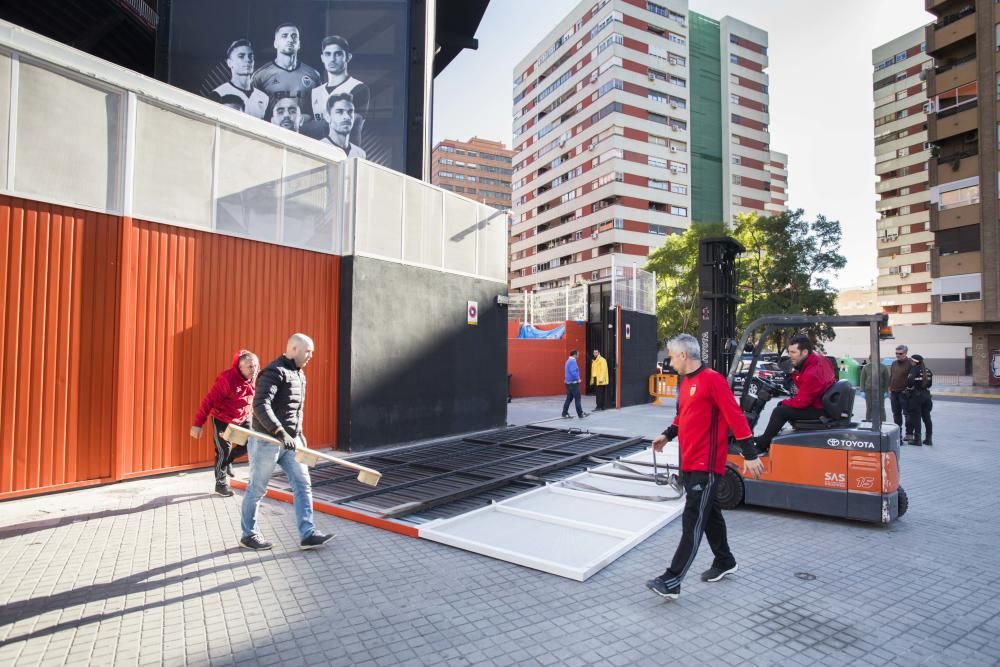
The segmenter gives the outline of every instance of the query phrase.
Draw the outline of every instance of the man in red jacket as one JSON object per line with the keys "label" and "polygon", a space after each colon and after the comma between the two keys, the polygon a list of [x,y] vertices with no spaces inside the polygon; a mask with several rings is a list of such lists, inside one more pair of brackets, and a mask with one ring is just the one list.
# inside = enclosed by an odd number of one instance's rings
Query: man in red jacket
{"label": "man in red jacket", "polygon": [[767,452],[773,439],[787,422],[794,420],[815,420],[825,415],[822,402],[822,396],[837,380],[831,363],[823,356],[815,352],[812,342],[806,335],[798,334],[791,338],[788,345],[789,358],[794,368],[792,379],[797,388],[797,393],[792,397],[782,401],[775,407],[763,434],[757,438],[757,448],[762,452]]}
{"label": "man in red jacket", "polygon": [[246,446],[234,446],[221,436],[229,424],[235,424],[249,428],[253,409],[254,382],[259,369],[258,356],[247,350],[240,350],[234,357],[232,366],[219,374],[210,390],[201,403],[190,431],[191,438],[200,438],[206,420],[212,415],[214,428],[215,460],[214,468],[216,481],[215,492],[226,497],[234,496],[227,479],[233,475],[231,463],[246,452]]}
{"label": "man in red jacket", "polygon": [[714,582],[737,570],[737,563],[728,545],[726,526],[717,497],[718,480],[724,475],[728,450],[728,436],[730,429],[741,448],[744,459],[744,473],[758,478],[763,470],[752,441],[752,432],[724,376],[702,365],[699,344],[695,337],[682,333],[668,342],[670,365],[682,376],[678,389],[677,414],[671,426],[652,442],[655,451],[661,451],[667,441],[679,436],[680,448],[680,463],[686,495],[685,506],[682,518],[682,536],[670,565],[663,574],[647,582],[646,587],[664,598],[675,599],[680,595],[680,583],[694,561],[703,531],[707,537],[714,557],[712,567],[701,574],[702,581]]}

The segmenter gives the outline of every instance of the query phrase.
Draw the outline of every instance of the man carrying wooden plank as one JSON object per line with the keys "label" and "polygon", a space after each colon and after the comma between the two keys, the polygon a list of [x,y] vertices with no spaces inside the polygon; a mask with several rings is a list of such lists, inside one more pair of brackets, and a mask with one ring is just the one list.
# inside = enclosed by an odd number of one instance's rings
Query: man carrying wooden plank
{"label": "man carrying wooden plank", "polygon": [[270,363],[258,376],[253,406],[253,427],[255,431],[267,434],[281,441],[280,445],[252,436],[248,441],[248,451],[250,462],[250,478],[243,501],[241,522],[242,534],[240,545],[253,550],[267,550],[272,548],[272,543],[263,540],[258,532],[257,515],[259,503],[266,491],[269,480],[276,464],[284,470],[292,487],[296,520],[301,539],[300,549],[313,549],[322,546],[334,537],[316,531],[313,521],[311,483],[308,467],[297,461],[295,455],[297,446],[306,447],[306,440],[302,430],[302,417],[305,397],[306,381],[303,369],[314,353],[314,342],[307,336],[297,332],[288,339],[286,352]]}

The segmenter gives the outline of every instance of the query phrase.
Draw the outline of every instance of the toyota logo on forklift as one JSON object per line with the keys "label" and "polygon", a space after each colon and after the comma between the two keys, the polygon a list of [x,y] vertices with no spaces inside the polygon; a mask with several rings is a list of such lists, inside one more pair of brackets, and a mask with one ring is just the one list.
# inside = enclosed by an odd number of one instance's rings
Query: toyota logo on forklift
{"label": "toyota logo on forklift", "polygon": [[831,447],[844,447],[858,449],[876,449],[875,443],[868,441],[845,440],[843,439],[831,438],[827,440],[827,444]]}

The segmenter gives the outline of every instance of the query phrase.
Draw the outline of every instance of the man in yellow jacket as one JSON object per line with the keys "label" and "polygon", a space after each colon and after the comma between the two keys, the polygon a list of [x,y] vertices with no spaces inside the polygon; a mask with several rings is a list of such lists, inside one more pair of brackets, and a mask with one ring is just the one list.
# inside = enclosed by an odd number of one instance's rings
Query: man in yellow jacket
{"label": "man in yellow jacket", "polygon": [[591,374],[590,385],[595,388],[596,402],[595,411],[600,411],[606,409],[606,399],[607,387],[609,382],[608,367],[606,359],[600,353],[596,348],[593,352],[593,360],[591,364]]}

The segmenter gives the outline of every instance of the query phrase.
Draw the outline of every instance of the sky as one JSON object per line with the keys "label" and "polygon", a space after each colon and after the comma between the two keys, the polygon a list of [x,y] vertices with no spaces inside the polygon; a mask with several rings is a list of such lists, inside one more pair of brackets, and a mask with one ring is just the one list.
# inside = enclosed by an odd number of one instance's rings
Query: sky
{"label": "sky", "polygon": [[[871,50],[925,24],[934,18],[923,10],[924,0],[843,0],[835,3],[812,0],[690,0],[689,9],[715,19],[729,15],[769,32],[770,122],[772,149],[789,154],[789,207],[804,209],[808,219],[820,214],[841,221],[847,268],[832,280],[837,287],[862,286],[876,278],[876,264],[872,70]],[[447,138],[465,140],[473,136],[500,140],[511,146],[512,72],[517,63],[581,2],[577,0],[492,0],[477,33],[478,51],[464,50],[434,82],[434,142]]]}

